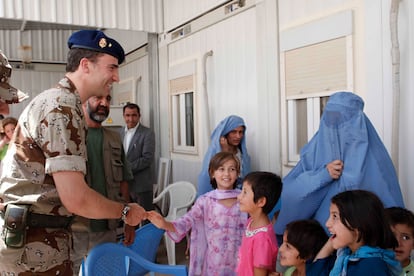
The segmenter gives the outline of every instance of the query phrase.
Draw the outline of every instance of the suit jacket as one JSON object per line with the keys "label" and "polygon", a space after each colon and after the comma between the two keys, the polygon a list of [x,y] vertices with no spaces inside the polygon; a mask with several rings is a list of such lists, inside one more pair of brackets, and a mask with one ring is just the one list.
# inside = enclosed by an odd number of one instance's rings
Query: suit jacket
{"label": "suit jacket", "polygon": [[[137,193],[142,192],[146,192],[153,191],[153,186],[154,182],[153,175],[153,170],[152,166],[154,162],[155,142],[155,135],[153,131],[147,127],[146,127],[141,124],[140,123],[131,140],[126,156],[133,174],[134,178],[133,180],[129,182],[129,191]],[[124,140],[125,132],[125,127],[121,131],[122,140]]]}

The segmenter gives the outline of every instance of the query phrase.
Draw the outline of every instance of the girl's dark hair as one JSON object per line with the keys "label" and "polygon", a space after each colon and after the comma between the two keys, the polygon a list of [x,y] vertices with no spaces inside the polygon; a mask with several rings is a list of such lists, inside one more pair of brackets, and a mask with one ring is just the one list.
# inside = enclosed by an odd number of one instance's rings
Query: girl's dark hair
{"label": "girl's dark hair", "polygon": [[288,223],[285,230],[287,234],[287,242],[293,246],[298,250],[300,258],[306,260],[313,260],[319,251],[321,249],[328,239],[328,236],[323,227],[319,223],[318,221],[311,219],[307,220],[299,220]]}
{"label": "girl's dark hair", "polygon": [[[210,177],[210,182],[214,190],[215,189],[217,188],[217,184],[216,179],[212,177],[215,171],[220,167],[226,162],[229,160],[234,160],[236,164],[236,168],[237,174],[238,176],[240,173],[240,162],[238,158],[232,153],[228,152],[219,152],[212,157],[210,161],[208,170]],[[237,178],[233,185],[233,189],[235,189],[237,184]]]}
{"label": "girl's dark hair", "polygon": [[414,237],[414,215],[410,210],[400,207],[391,207],[385,209],[385,214],[387,219],[390,226],[394,226],[398,224],[402,224],[407,226],[407,227],[411,229],[411,235],[413,235]]}
{"label": "girl's dark hair", "polygon": [[67,55],[66,73],[67,72],[74,72],[78,69],[80,62],[81,58],[86,58],[92,62],[96,62],[98,58],[99,57],[104,55],[104,53],[99,52],[86,49],[74,48],[70,49]]}
{"label": "girl's dark hair", "polygon": [[279,199],[281,193],[282,187],[282,182],[280,176],[270,172],[255,171],[247,174],[243,180],[243,182],[247,181],[251,186],[252,190],[254,194],[254,202],[256,203],[260,198],[265,197],[266,199],[266,203],[262,209],[265,214],[269,214]]}
{"label": "girl's dark hair", "polygon": [[394,236],[386,219],[385,214],[384,207],[381,201],[374,193],[363,190],[350,190],[335,195],[331,200],[332,203],[336,205],[339,211],[341,222],[351,231],[357,230],[358,235],[357,242],[362,241],[365,245],[383,248],[394,248],[398,246],[398,242]]}

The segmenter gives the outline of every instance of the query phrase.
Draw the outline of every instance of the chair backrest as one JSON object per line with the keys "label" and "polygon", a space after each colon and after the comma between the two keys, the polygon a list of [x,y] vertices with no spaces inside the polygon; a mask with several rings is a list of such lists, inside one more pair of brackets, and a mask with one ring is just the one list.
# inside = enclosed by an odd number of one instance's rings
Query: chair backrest
{"label": "chair backrest", "polygon": [[[156,226],[151,223],[148,223],[141,227],[134,232],[136,233],[134,243],[128,247],[133,251],[143,257],[147,260],[151,262],[155,262],[156,257],[158,248],[161,240],[165,231],[156,227]],[[144,275],[148,273],[148,270],[146,270],[142,267],[135,264],[136,263],[131,263],[129,270],[129,275]]]}
{"label": "chair backrest", "polygon": [[169,158],[161,157],[159,159],[158,167],[157,182],[155,183],[154,192],[154,196],[156,196],[160,194],[168,184],[169,183],[170,169],[171,165],[171,161]]}
{"label": "chair backrest", "polygon": [[173,265],[175,266],[156,264],[147,260],[127,247],[114,243],[103,243],[93,248],[88,255],[85,262],[85,272],[86,276],[110,276],[117,275],[121,276],[132,275],[127,273],[130,265],[134,264],[141,267],[147,271],[179,276],[188,276],[187,266],[183,265]]}
{"label": "chair backrest", "polygon": [[[160,160],[158,164],[158,170],[157,183],[155,183],[154,188],[154,197],[158,196],[165,188],[169,184],[170,180],[170,175],[171,161],[169,158],[161,157],[160,156]],[[166,212],[165,201],[166,200],[162,200],[159,206],[161,208],[162,212]]]}
{"label": "chair backrest", "polygon": [[168,196],[169,198],[169,208],[167,216],[167,220],[173,220],[180,217],[187,212],[187,208],[191,206],[194,201],[196,197],[196,191],[195,186],[191,183],[187,181],[179,181],[173,183],[169,185],[154,199],[154,203],[155,203]]}

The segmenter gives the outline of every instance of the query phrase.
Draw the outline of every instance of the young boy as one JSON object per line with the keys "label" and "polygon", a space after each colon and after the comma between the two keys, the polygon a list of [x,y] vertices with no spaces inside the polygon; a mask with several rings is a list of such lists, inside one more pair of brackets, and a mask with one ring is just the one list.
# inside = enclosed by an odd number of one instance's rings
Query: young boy
{"label": "young boy", "polygon": [[414,249],[414,214],[410,211],[406,209],[399,207],[392,207],[385,210],[390,225],[393,232],[395,236],[398,241],[398,247],[394,249],[396,257],[396,259],[400,262],[403,269],[401,276],[414,276],[414,262],[410,258],[411,251]]}
{"label": "young boy", "polygon": [[274,173],[256,171],[258,172],[252,172],[246,175],[243,181],[243,187],[241,192],[238,196],[238,200],[240,204],[240,211],[248,213],[249,217],[239,250],[237,276],[269,275],[272,271],[274,273],[278,250],[278,246],[272,224],[268,216],[274,206],[279,199],[282,188],[282,182],[280,177]]}

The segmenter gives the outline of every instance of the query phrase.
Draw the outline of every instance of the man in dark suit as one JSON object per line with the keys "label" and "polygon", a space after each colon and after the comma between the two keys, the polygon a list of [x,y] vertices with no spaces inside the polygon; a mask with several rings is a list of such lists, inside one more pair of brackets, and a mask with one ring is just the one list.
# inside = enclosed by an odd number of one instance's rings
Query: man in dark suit
{"label": "man in dark suit", "polygon": [[126,125],[126,126],[121,132],[121,136],[123,140],[124,146],[127,156],[134,178],[133,180],[129,182],[130,199],[138,203],[146,210],[153,210],[153,172],[152,166],[154,161],[155,143],[155,135],[153,131],[140,123],[141,115],[139,105],[132,103],[127,103],[123,108],[123,115]]}

